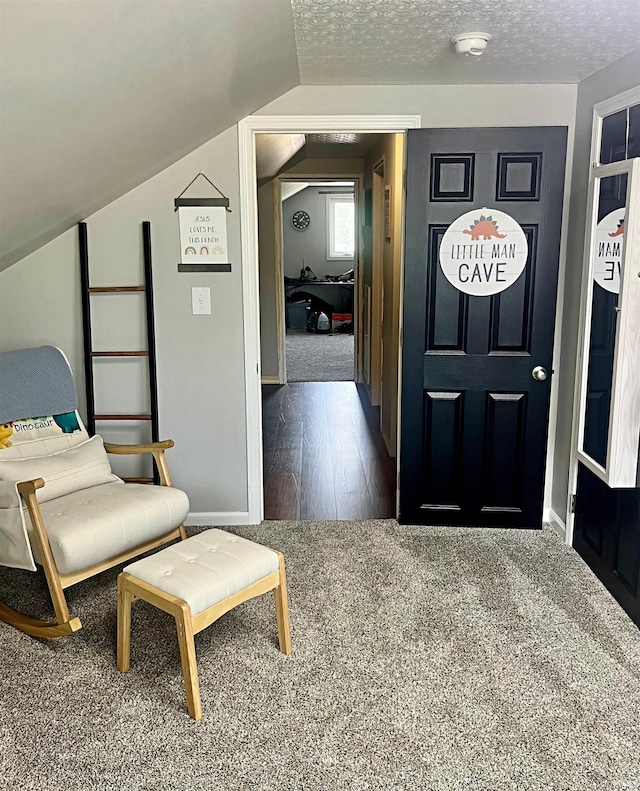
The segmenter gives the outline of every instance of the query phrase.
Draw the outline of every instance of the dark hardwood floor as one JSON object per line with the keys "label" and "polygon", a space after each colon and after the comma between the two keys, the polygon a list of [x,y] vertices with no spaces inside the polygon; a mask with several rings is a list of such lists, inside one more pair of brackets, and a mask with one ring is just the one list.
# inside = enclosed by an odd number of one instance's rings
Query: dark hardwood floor
{"label": "dark hardwood floor", "polygon": [[366,393],[352,382],[300,382],[283,385],[263,385],[263,422],[265,519],[298,520],[332,520],[390,518],[395,516],[395,460],[389,456],[378,428],[379,410],[370,406]]}

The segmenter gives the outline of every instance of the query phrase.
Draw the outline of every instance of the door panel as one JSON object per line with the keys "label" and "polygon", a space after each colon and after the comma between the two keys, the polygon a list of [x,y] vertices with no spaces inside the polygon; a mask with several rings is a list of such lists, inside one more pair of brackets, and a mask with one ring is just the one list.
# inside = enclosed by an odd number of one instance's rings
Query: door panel
{"label": "door panel", "polygon": [[424,466],[428,473],[424,478],[425,489],[423,500],[440,508],[460,510],[462,502],[462,464],[460,443],[462,432],[462,421],[464,401],[464,392],[426,392],[424,407],[424,436],[423,443],[425,451]]}
{"label": "door panel", "polygon": [[640,489],[611,489],[584,466],[579,466],[573,546],[611,592],[635,623],[640,627]]}
{"label": "door panel", "polygon": [[[565,128],[523,129],[413,130],[408,133],[406,232],[402,374],[403,379],[400,478],[400,521],[421,523],[540,527],[541,521],[565,158],[566,134]],[[477,210],[479,220],[493,208],[512,216],[523,229],[529,249],[524,271],[508,288],[492,296],[474,296],[457,289],[444,274],[438,259],[445,230],[464,213]],[[507,255],[507,243],[490,238],[486,247],[497,256]],[[475,278],[491,272],[491,264],[482,262],[475,271],[472,264],[465,271]],[[542,366],[549,372],[545,382],[531,378],[534,366]]]}
{"label": "door panel", "polygon": [[532,320],[531,313],[535,266],[535,253],[537,249],[536,226],[523,226],[529,247],[530,262],[521,276],[509,289],[494,296],[492,307],[490,352],[530,352],[530,331]]}

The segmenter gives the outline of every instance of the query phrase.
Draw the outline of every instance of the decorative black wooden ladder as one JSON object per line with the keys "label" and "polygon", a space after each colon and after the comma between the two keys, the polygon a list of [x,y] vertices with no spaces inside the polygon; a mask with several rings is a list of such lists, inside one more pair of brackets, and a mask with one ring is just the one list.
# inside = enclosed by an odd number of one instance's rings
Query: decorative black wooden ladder
{"label": "decorative black wooden ladder", "polygon": [[[82,298],[85,374],[87,410],[87,428],[91,436],[95,434],[96,422],[107,421],[151,421],[151,441],[156,442],[159,438],[157,380],[153,294],[151,240],[151,223],[145,220],[142,224],[144,264],[144,284],[135,286],[116,286],[90,287],[87,223],[82,222],[78,223]],[[148,357],[150,400],[150,409],[148,413],[138,414],[95,414],[94,378],[94,359],[105,357],[117,358]],[[147,349],[131,351],[94,350],[92,344],[91,305],[91,296],[111,293],[134,294],[143,292],[145,296],[147,339]],[[154,467],[154,477],[124,478],[125,481],[143,483],[159,483],[158,474]]]}

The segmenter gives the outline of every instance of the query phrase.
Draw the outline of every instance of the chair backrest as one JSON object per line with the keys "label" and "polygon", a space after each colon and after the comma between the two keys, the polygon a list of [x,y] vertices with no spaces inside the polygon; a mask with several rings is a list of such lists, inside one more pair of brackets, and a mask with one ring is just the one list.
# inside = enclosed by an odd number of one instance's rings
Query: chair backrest
{"label": "chair backrest", "polygon": [[75,446],[90,439],[77,410],[78,400],[74,380],[68,361],[59,349],[49,346],[0,353],[0,458],[7,459],[33,458],[52,454]]}

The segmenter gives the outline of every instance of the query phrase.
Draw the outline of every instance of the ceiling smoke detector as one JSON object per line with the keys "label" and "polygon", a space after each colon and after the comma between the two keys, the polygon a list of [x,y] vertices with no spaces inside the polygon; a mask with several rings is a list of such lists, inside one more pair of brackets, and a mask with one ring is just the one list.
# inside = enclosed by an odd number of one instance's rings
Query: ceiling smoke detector
{"label": "ceiling smoke detector", "polygon": [[469,55],[479,56],[485,51],[487,44],[492,38],[490,34],[479,32],[458,34],[452,37],[451,41],[455,46],[455,50],[457,54],[468,56]]}

